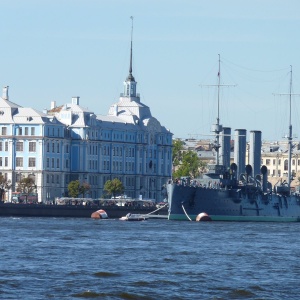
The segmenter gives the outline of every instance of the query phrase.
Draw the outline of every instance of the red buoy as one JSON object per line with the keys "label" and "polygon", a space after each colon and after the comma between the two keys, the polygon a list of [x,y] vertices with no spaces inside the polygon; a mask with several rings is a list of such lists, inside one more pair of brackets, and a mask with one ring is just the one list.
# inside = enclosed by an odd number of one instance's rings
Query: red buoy
{"label": "red buoy", "polygon": [[196,218],[196,221],[200,222],[201,221],[212,221],[211,217],[207,214],[205,212],[201,212],[203,213],[198,214]]}
{"label": "red buoy", "polygon": [[103,209],[99,210],[95,212],[94,211],[91,215],[91,218],[96,219],[104,219],[108,218],[108,217],[107,213],[103,210],[101,210]]}

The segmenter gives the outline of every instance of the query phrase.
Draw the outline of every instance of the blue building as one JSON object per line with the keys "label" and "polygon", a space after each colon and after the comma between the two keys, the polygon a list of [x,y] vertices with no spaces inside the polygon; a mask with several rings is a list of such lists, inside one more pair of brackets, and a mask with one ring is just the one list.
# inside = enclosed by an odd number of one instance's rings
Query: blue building
{"label": "blue building", "polygon": [[30,108],[24,108],[10,101],[8,95],[8,87],[3,88],[3,95],[0,101],[0,166],[1,172],[10,184],[11,188],[6,198],[10,199],[10,193],[16,190],[18,183],[22,178],[30,176],[34,179],[39,201],[44,202],[67,194],[67,187],[70,181],[76,180],[90,184],[91,188],[88,197],[96,199],[104,195],[104,185],[107,180],[118,178],[122,181],[127,196],[135,198],[140,197],[154,199],[158,202],[162,200],[161,190],[164,183],[171,177],[172,163],[172,133],[163,126],[151,114],[150,108],[141,102],[137,89],[137,83],[132,73],[132,48],[131,46],[129,73],[124,83],[124,90],[120,97],[118,102],[110,106],[107,116],[98,115],[81,106],[79,97],[73,97],[70,103],[57,106],[55,101],[51,101],[51,108],[43,113]]}

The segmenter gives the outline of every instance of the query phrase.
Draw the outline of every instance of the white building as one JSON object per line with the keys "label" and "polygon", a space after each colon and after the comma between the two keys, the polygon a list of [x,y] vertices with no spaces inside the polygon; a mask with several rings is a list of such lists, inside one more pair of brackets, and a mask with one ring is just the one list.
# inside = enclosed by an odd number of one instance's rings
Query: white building
{"label": "white building", "polygon": [[24,108],[8,100],[8,87],[4,88],[3,96],[0,100],[0,164],[1,172],[11,183],[11,191],[14,191],[21,178],[31,176],[35,181],[39,201],[47,201],[67,194],[68,183],[73,180],[90,183],[91,187],[89,198],[101,198],[104,194],[103,186],[108,179],[119,178],[123,183],[126,195],[135,198],[139,197],[155,199],[160,202],[163,198],[161,192],[162,185],[171,177],[172,163],[172,133],[160,124],[158,120],[151,115],[150,108],[140,101],[140,96],[136,93],[137,83],[132,74],[132,46],[131,48],[129,74],[124,83],[124,91],[121,95],[119,101],[111,106],[107,116],[101,116],[81,106],[79,97],[73,97],[71,103],[57,106],[55,101],[51,102],[50,111],[39,112],[31,108]]}

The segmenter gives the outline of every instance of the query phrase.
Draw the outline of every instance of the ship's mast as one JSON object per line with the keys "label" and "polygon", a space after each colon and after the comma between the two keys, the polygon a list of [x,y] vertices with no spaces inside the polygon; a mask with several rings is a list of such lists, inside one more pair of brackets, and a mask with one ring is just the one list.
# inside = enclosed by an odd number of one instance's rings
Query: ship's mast
{"label": "ship's mast", "polygon": [[220,70],[220,54],[217,55],[219,56],[218,63],[218,86],[217,84],[218,89],[217,108],[217,125],[215,129],[216,137],[215,141],[216,159],[216,165],[219,165],[219,158],[220,140],[220,131],[222,130],[220,124],[220,75],[221,77]]}
{"label": "ship's mast", "polygon": [[217,101],[218,99],[217,114],[217,124],[218,126],[220,121],[219,118],[219,108],[220,104],[219,106],[220,96],[220,75],[221,77],[220,70],[220,54],[217,55],[219,56],[218,63],[218,86],[217,84],[218,88],[218,96]]}
{"label": "ship's mast", "polygon": [[289,67],[291,67],[290,74],[290,80],[289,99],[289,127],[288,146],[288,186],[290,189],[291,179],[291,166],[292,148],[292,132],[291,113],[291,108],[292,100],[291,102],[292,92],[292,66]]}
{"label": "ship's mast", "polygon": [[292,174],[291,169],[292,151],[292,146],[293,148],[292,141],[293,140],[292,133],[292,123],[291,119],[292,113],[292,96],[300,96],[300,94],[293,94],[292,91],[292,74],[293,76],[292,68],[292,64],[290,67],[290,78],[289,93],[287,94],[278,94],[281,95],[288,95],[289,97],[289,133],[287,138],[288,140],[288,171],[287,180],[288,186],[290,189],[291,180],[291,176]]}
{"label": "ship's mast", "polygon": [[222,130],[222,126],[220,123],[220,88],[223,87],[227,86],[227,87],[231,86],[235,86],[236,85],[221,84],[221,65],[220,54],[218,54],[218,80],[216,85],[200,85],[203,86],[207,86],[211,87],[212,86],[216,86],[217,88],[217,115],[216,124],[213,124],[212,126],[212,130],[211,130],[214,134],[215,135],[215,139],[214,148],[216,152],[216,165],[219,165],[219,159],[220,139],[220,134]]}
{"label": "ship's mast", "polygon": [[214,147],[213,147],[216,151],[216,165],[219,165],[219,154],[220,144],[219,142],[220,138],[220,134],[222,130],[222,125],[220,125],[220,87],[224,87],[237,86],[235,85],[221,84],[221,65],[220,54],[217,55],[219,56],[218,63],[218,80],[216,85],[201,85],[199,86],[205,87],[209,87],[216,86],[218,90],[217,93],[217,115],[216,124],[213,124],[211,130],[211,132],[213,132],[215,136],[215,140]]}

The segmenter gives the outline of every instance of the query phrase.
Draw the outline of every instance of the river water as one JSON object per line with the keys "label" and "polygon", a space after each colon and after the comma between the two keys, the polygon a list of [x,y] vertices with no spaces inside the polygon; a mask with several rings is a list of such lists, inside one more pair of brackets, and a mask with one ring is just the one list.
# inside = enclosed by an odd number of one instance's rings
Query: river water
{"label": "river water", "polygon": [[261,223],[213,222],[203,223],[160,220],[150,220],[139,222],[127,222],[116,220],[103,220],[60,218],[23,218],[1,217],[0,225],[0,299],[188,299],[299,299],[300,293],[299,279],[300,271],[299,223]]}

